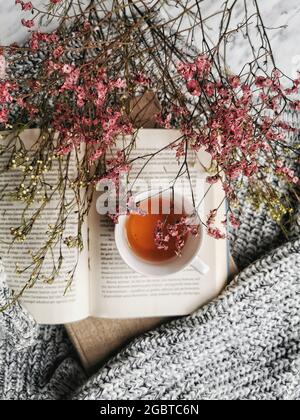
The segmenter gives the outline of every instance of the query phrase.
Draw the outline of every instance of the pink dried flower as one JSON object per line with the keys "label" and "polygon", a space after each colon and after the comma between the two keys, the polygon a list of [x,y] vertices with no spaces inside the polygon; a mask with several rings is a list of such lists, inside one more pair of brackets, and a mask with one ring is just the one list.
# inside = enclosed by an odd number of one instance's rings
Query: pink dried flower
{"label": "pink dried flower", "polygon": [[282,75],[282,74],[278,69],[274,69],[272,72],[272,76],[275,80],[279,80]]}
{"label": "pink dried flower", "polygon": [[48,75],[52,74],[52,73],[61,69],[61,66],[59,64],[52,62],[54,61],[49,61],[46,63],[46,67],[48,74]]}
{"label": "pink dried flower", "polygon": [[28,28],[30,28],[34,27],[34,24],[35,26],[34,20],[30,20],[22,19],[21,21],[22,25]]}
{"label": "pink dried flower", "polygon": [[230,78],[230,83],[231,87],[235,89],[240,87],[241,83],[241,81],[239,77],[238,76],[234,76]]}
{"label": "pink dried flower", "polygon": [[151,84],[151,80],[144,74],[142,73],[138,73],[135,77],[134,81],[139,85],[144,86],[149,86]]}
{"label": "pink dried flower", "polygon": [[210,211],[208,216],[206,224],[207,226],[207,231],[208,235],[216,239],[224,239],[226,238],[226,234],[222,233],[220,229],[214,226],[216,221],[217,211],[216,209]]}
{"label": "pink dried flower", "polygon": [[[109,168],[105,175],[104,175],[99,179],[95,182],[97,183],[103,180],[107,181],[108,180],[114,183],[116,187],[119,187],[119,180],[121,175],[130,171],[131,167],[127,163],[124,155],[122,152],[118,152],[116,158],[107,161],[108,168]],[[99,153],[100,155],[100,150]]]}
{"label": "pink dried flower", "polygon": [[206,182],[212,185],[213,184],[217,183],[220,179],[221,178],[217,175],[213,176],[210,176],[206,178]]}
{"label": "pink dried flower", "polygon": [[295,83],[292,88],[287,88],[285,91],[286,94],[289,95],[298,94],[299,89],[299,85],[298,85]]}
{"label": "pink dried flower", "polygon": [[66,90],[72,90],[76,88],[77,83],[79,79],[80,74],[80,70],[78,69],[74,69],[69,73],[67,73],[65,81],[63,85],[60,90],[62,92]]}
{"label": "pink dried flower", "polygon": [[272,78],[261,76],[259,76],[257,77],[255,82],[257,87],[262,88],[266,88],[272,91],[277,92],[275,91],[281,92],[281,86],[279,82],[279,78],[275,77],[273,77],[277,74],[275,73],[274,72]]}
{"label": "pink dried flower", "polygon": [[184,63],[182,62],[178,63],[177,68],[178,73],[187,81],[190,81],[191,79],[198,78],[202,80],[209,72],[211,69],[211,62],[207,56],[205,55],[201,55],[192,63]]}
{"label": "pink dried flower", "polygon": [[284,162],[280,160],[277,160],[276,163],[277,168],[283,168],[284,166]]}
{"label": "pink dried flower", "polygon": [[31,39],[29,41],[29,45],[32,51],[37,51],[39,47],[39,41],[38,37],[37,37],[35,32],[33,32],[32,35]]}
{"label": "pink dried flower", "polygon": [[171,125],[172,119],[173,117],[171,113],[170,113],[165,117],[161,115],[157,115],[156,118],[158,124],[163,127],[167,129],[171,129],[172,127],[172,123]]}
{"label": "pink dried flower", "polygon": [[169,235],[164,233],[165,227],[163,222],[159,220],[157,223],[157,225],[155,231],[155,237],[154,235],[155,242],[157,249],[167,251],[169,247],[170,236]]}
{"label": "pink dried flower", "polygon": [[126,88],[127,85],[126,80],[120,78],[116,80],[111,82],[110,84],[111,88],[115,88],[120,89]]}
{"label": "pink dried flower", "polygon": [[105,152],[105,150],[101,148],[99,148],[99,149],[95,151],[91,157],[90,162],[92,163],[98,160],[99,160],[100,156],[101,158]]}
{"label": "pink dried flower", "polygon": [[92,26],[91,27],[91,23],[89,21],[85,21],[83,25],[84,32],[85,31],[87,32],[90,31]]}
{"label": "pink dried flower", "polygon": [[297,111],[300,111],[300,101],[296,101],[292,103],[292,108]]}
{"label": "pink dried flower", "polygon": [[31,2],[24,2],[22,5],[22,10],[25,11],[29,11],[33,9],[33,6]]}
{"label": "pink dried flower", "polygon": [[172,108],[172,113],[174,116],[175,117],[183,117],[188,116],[189,112],[186,107],[176,106],[178,105],[173,105]]}
{"label": "pink dried flower", "polygon": [[0,80],[0,105],[6,105],[12,101],[12,97],[10,93],[10,89],[12,88],[11,84],[7,81],[1,82]]}
{"label": "pink dried flower", "polygon": [[97,96],[98,95],[96,102],[96,105],[100,107],[102,106],[104,102],[108,92],[108,88],[105,83],[101,80],[96,85]]}
{"label": "pink dried flower", "polygon": [[207,96],[212,97],[215,93],[215,87],[214,83],[209,82],[205,84],[204,89],[205,92]]}
{"label": "pink dried flower", "polygon": [[59,46],[55,48],[53,52],[53,57],[56,59],[60,58],[63,54],[64,52],[64,48],[61,46]]}
{"label": "pink dried flower", "polygon": [[283,176],[286,180],[292,184],[298,185],[299,183],[299,177],[297,176],[296,175],[294,170],[284,166],[284,162],[280,160],[277,160],[275,164],[275,171],[278,175]]}
{"label": "pink dried flower", "polygon": [[203,78],[204,76],[210,72],[212,65],[210,59],[206,56],[208,55],[201,55],[196,59],[195,64],[199,78]]}
{"label": "pink dried flower", "polygon": [[234,229],[238,229],[240,227],[240,223],[239,221],[234,214],[234,213],[231,212],[229,216],[229,220],[231,224]]}
{"label": "pink dried flower", "polygon": [[200,97],[201,95],[201,89],[199,83],[195,80],[191,80],[187,82],[187,87],[190,93],[194,96]]}
{"label": "pink dried flower", "polygon": [[6,123],[7,123],[8,119],[8,110],[4,108],[2,109],[0,109],[0,122],[1,124]]}
{"label": "pink dried flower", "polygon": [[218,240],[227,238],[226,237],[226,234],[222,233],[220,229],[218,228],[212,227],[208,227],[207,231],[208,235]]}
{"label": "pink dried flower", "polygon": [[66,64],[65,64],[62,69],[63,73],[68,74],[69,74],[74,70],[74,66],[73,66]]}
{"label": "pink dried flower", "polygon": [[180,75],[187,81],[191,80],[195,75],[197,69],[194,63],[193,64],[180,62],[177,66],[177,70]]}
{"label": "pink dried flower", "polygon": [[256,86],[261,88],[265,86],[266,78],[262,76],[258,76],[257,78],[256,76],[255,84],[256,82]]}
{"label": "pink dried flower", "polygon": [[217,212],[217,210],[215,209],[210,211],[207,219],[207,225],[209,226],[215,223]]}
{"label": "pink dried flower", "polygon": [[169,249],[171,239],[175,240],[175,247],[177,255],[180,255],[186,243],[187,236],[189,233],[194,236],[197,236],[199,233],[199,226],[191,224],[187,217],[182,217],[179,222],[173,224],[169,223],[165,223],[160,220],[157,223],[154,236],[156,247],[161,250],[165,250],[165,251]]}
{"label": "pink dried flower", "polygon": [[76,87],[77,99],[77,104],[80,108],[84,106],[86,98],[86,93],[83,87],[79,86]]}
{"label": "pink dried flower", "polygon": [[24,99],[19,97],[20,98],[17,98],[16,102],[18,106],[22,107],[20,108],[24,108],[26,107],[26,103],[25,103]]}

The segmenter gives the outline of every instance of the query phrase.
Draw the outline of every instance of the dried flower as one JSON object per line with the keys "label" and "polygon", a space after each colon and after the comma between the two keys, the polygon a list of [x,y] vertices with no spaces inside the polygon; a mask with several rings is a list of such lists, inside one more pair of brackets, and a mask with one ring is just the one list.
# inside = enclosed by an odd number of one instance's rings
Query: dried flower
{"label": "dried flower", "polygon": [[16,0],[16,4],[20,4],[22,8],[22,11],[31,11],[33,8],[33,6],[31,2],[25,2],[18,0]]}
{"label": "dried flower", "polygon": [[240,226],[240,221],[238,220],[234,214],[234,213],[231,212],[229,215],[229,220],[231,224],[231,226],[235,229],[239,228]]}
{"label": "dried flower", "polygon": [[156,227],[154,236],[156,245],[158,249],[163,250],[168,250],[171,238],[175,239],[175,248],[177,255],[181,255],[181,253],[186,243],[187,238],[189,233],[190,234],[196,237],[199,233],[199,226],[190,223],[189,217],[181,217],[180,221],[173,224],[165,222],[159,220]]}
{"label": "dried flower", "polygon": [[207,219],[206,225],[207,227],[207,231],[208,235],[216,239],[224,239],[226,238],[226,234],[221,232],[221,230],[215,226],[217,214],[217,210],[215,209],[210,211],[208,216]]}
{"label": "dried flower", "polygon": [[33,28],[35,25],[34,20],[30,20],[22,19],[21,21],[22,25],[28,28]]}

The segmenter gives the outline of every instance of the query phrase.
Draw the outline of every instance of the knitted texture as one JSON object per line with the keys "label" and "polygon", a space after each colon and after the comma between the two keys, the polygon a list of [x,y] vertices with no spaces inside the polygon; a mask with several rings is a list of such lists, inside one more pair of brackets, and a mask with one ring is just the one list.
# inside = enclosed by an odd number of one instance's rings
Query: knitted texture
{"label": "knitted texture", "polygon": [[[300,240],[285,245],[243,271],[219,298],[191,316],[175,321],[137,339],[104,367],[92,378],[87,381],[77,360],[72,354],[71,347],[62,327],[30,327],[31,320],[21,308],[16,309],[13,319],[6,312],[2,319],[2,333],[4,337],[0,343],[0,398],[5,399],[63,399],[67,398],[82,399],[174,399],[300,399],[300,274]],[[5,333],[13,328],[19,330],[28,329],[22,340],[17,336],[7,339]],[[28,338],[29,331],[32,342],[28,348]],[[22,341],[26,348],[19,347]]]}
{"label": "knitted texture", "polygon": [[[8,344],[15,347],[17,350],[32,345],[36,337],[36,329],[34,321],[30,315],[17,304],[7,309],[3,316],[0,316],[0,342],[5,339]],[[6,282],[6,278],[3,265],[0,258],[0,307],[4,307],[12,296],[11,291],[7,287]],[[17,323],[13,321],[17,319]]]}
{"label": "knitted texture", "polygon": [[[16,305],[0,315],[0,399],[57,399],[66,398],[84,381],[85,376],[74,355],[74,351],[69,342],[63,327],[37,326],[26,310],[18,305]],[[1,308],[11,295],[5,283],[5,276],[0,262],[0,302]]]}
{"label": "knitted texture", "polygon": [[300,344],[299,340],[300,324],[300,287],[299,283],[300,257],[300,242],[296,241],[282,248],[245,270],[221,297],[190,317],[176,321],[144,336],[136,341],[119,355],[75,395],[76,398],[101,399],[168,399],[175,400],[198,399],[298,399],[300,395]]}

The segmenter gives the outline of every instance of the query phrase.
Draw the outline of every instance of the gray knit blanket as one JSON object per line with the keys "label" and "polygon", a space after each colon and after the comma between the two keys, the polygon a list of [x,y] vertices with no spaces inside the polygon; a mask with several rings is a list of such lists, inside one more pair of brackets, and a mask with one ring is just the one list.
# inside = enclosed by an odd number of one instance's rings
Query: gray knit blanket
{"label": "gray knit blanket", "polygon": [[[27,312],[19,306],[10,309],[0,316],[0,398],[5,399],[36,399],[49,400],[66,399],[117,400],[188,400],[192,399],[223,400],[295,400],[300,398],[300,243],[299,214],[296,207],[294,222],[291,226],[289,240],[284,240],[278,227],[269,220],[265,212],[255,213],[246,203],[241,218],[241,226],[232,238],[232,252],[239,266],[246,267],[220,297],[192,315],[172,322],[142,336],[135,340],[90,378],[86,376],[74,352],[63,327],[37,326]],[[0,305],[4,305],[10,293],[5,283],[5,273],[0,268]]]}

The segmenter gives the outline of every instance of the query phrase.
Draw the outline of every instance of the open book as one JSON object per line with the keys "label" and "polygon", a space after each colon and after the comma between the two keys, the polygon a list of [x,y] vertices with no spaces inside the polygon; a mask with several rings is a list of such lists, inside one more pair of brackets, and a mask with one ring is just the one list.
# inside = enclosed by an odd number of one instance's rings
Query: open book
{"label": "open book", "polygon": [[[30,311],[39,324],[58,324],[74,322],[88,317],[111,318],[159,317],[183,315],[189,314],[218,295],[226,283],[228,277],[230,261],[227,240],[214,240],[205,234],[203,246],[200,252],[202,260],[210,267],[210,272],[203,277],[190,267],[178,274],[169,277],[157,278],[144,277],[134,272],[124,263],[119,255],[114,242],[114,226],[108,218],[97,213],[95,202],[83,229],[85,246],[80,259],[73,284],[65,294],[67,273],[73,268],[77,253],[76,249],[63,248],[64,262],[62,274],[51,284],[46,283],[43,279],[47,278],[47,260],[44,264],[44,275],[39,278],[34,287],[27,289],[21,300],[22,304]],[[16,181],[21,175],[19,170],[15,170],[15,177],[2,171],[7,162],[5,154],[0,157],[0,251],[6,270],[10,287],[18,292],[28,280],[25,273],[19,276],[16,272],[16,265],[23,268],[31,264],[30,251],[39,249],[45,240],[45,234],[48,226],[58,210],[54,198],[47,206],[42,217],[37,221],[31,234],[24,243],[11,245],[10,228],[18,225],[24,207],[11,200],[11,192],[16,188]],[[174,178],[178,172],[178,164],[174,156],[174,150],[166,149],[149,162],[142,175],[143,180],[164,180],[168,182]],[[136,147],[132,152],[132,156],[144,155],[159,150],[180,136],[177,131],[144,129],[139,131]],[[204,170],[206,155],[201,152],[199,159],[191,163],[191,178],[196,187],[196,200],[200,200],[209,187],[204,183],[207,175]],[[225,215],[224,193],[219,185],[214,185],[209,191],[199,207],[200,214],[207,215],[209,211],[216,208],[223,202],[221,213]],[[39,134],[39,130],[28,130],[21,135],[25,145],[31,145]],[[75,211],[65,236],[75,234],[77,225],[77,216]],[[54,170],[48,176],[48,182],[55,181],[58,172]],[[134,178],[140,168],[136,164],[130,177]],[[59,249],[54,257],[58,259]]]}

